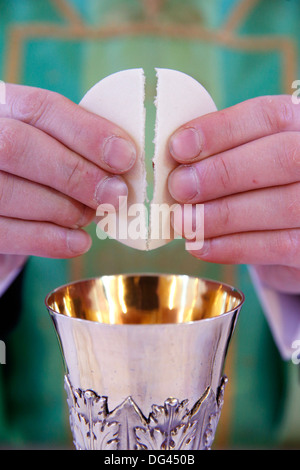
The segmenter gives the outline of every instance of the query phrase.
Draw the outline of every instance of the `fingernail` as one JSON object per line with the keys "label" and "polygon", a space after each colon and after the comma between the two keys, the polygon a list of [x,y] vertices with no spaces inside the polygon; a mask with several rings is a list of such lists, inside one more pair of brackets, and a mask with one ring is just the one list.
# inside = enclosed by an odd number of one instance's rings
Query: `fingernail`
{"label": "fingernail", "polygon": [[115,209],[119,209],[119,197],[128,197],[128,190],[127,186],[125,182],[121,177],[117,176],[113,176],[111,177],[107,177],[101,180],[96,189],[95,198],[98,205],[103,204],[112,205]]}
{"label": "fingernail", "polygon": [[136,150],[134,145],[129,141],[123,138],[115,136],[111,136],[104,141],[103,150],[103,159],[106,164],[113,170],[122,172],[127,171],[132,167],[135,161],[136,155]]}
{"label": "fingernail", "polygon": [[77,229],[82,228],[86,226],[93,220],[94,216],[94,210],[86,206],[85,206],[82,211],[79,219],[77,222],[77,223],[70,227],[73,229]]}
{"label": "fingernail", "polygon": [[197,129],[191,127],[178,130],[172,136],[169,143],[169,149],[172,156],[177,160],[181,162],[195,159],[201,153],[202,147],[202,137]]}
{"label": "fingernail", "polygon": [[82,254],[86,252],[90,249],[91,245],[91,239],[87,233],[81,230],[69,230],[67,236],[67,245],[70,252],[76,254]]}
{"label": "fingernail", "polygon": [[198,176],[196,170],[191,166],[180,166],[172,172],[169,178],[169,190],[171,194],[174,199],[180,202],[185,202],[189,201],[193,199],[198,195],[199,191]]}

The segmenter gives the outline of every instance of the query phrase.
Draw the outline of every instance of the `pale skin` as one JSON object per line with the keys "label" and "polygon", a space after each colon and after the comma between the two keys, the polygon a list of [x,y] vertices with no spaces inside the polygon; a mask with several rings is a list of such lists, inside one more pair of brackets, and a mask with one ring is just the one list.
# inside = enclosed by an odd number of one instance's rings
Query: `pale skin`
{"label": "pale skin", "polygon": [[204,203],[204,225],[205,243],[200,251],[191,251],[192,255],[205,261],[217,263],[254,265],[262,281],[278,291],[295,294],[300,294],[300,105],[293,104],[290,96],[272,96],[255,98],[232,107],[194,120],[184,126],[171,137],[169,148],[173,157],[178,161],[179,165],[169,177],[169,189],[174,198],[181,203]]}
{"label": "pale skin", "polygon": [[[186,124],[171,137],[169,143],[170,153],[179,165],[170,175],[168,183],[171,194],[180,203],[205,203],[205,245],[201,251],[192,252],[193,256],[209,262],[232,264],[250,264],[255,266],[262,280],[272,287],[283,292],[300,294],[300,106],[293,104],[290,95],[257,98],[194,120]],[[128,190],[122,177],[134,164],[136,156],[135,144],[124,131],[109,121],[89,113],[67,99],[53,92],[15,85],[7,85],[6,104],[0,104],[0,259],[0,279],[29,255],[57,258],[69,258],[80,255],[89,250],[91,243],[90,237],[82,228],[92,222],[99,203],[118,204],[118,196],[127,196]]]}
{"label": "pale skin", "polygon": [[94,217],[97,205],[107,203],[117,206],[119,196],[126,196],[129,191],[121,175],[134,165],[136,154],[135,146],[126,133],[111,122],[88,112],[59,94],[40,89],[8,84],[6,88],[6,104],[0,106],[0,253],[18,255],[32,255],[57,258],[69,258],[85,253],[91,246],[90,236],[81,228],[88,225]]}

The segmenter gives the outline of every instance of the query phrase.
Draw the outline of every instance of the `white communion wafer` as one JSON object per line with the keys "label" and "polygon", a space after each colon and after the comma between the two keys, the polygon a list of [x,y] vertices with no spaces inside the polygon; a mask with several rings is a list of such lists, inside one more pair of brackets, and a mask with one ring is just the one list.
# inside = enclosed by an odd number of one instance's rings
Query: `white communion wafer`
{"label": "white communion wafer", "polygon": [[201,84],[191,77],[179,71],[167,69],[156,69],[157,79],[155,141],[155,148],[153,160],[154,168],[154,188],[149,217],[145,203],[147,184],[144,145],[145,147],[145,110],[144,105],[145,83],[143,69],[132,69],[119,72],[109,76],[97,83],[84,97],[80,104],[86,109],[115,123],[125,130],[133,138],[137,145],[138,151],[137,161],[133,168],[124,176],[129,188],[129,194],[127,203],[120,210],[116,218],[108,215],[99,214],[100,227],[110,236],[131,247],[142,250],[152,250],[164,245],[175,238],[170,222],[171,208],[176,202],[170,195],[167,185],[168,176],[177,164],[169,155],[168,146],[168,141],[173,132],[182,125],[202,115],[215,111],[216,107],[210,95]]}
{"label": "white communion wafer", "polygon": [[[115,73],[101,80],[86,93],[80,103],[83,108],[113,122],[126,131],[133,139],[137,146],[137,159],[135,164],[129,172],[123,176],[129,188],[128,199],[117,214],[105,212],[105,207],[99,206],[97,213],[97,233],[101,238],[101,229],[107,235],[131,247],[142,250],[147,250],[148,228],[147,213],[145,205],[147,185],[144,154],[145,140],[145,111],[144,104],[145,82],[143,69],[131,69]],[[136,214],[130,215],[130,208],[134,206],[139,208],[139,230],[134,230]]]}
{"label": "white communion wafer", "polygon": [[150,227],[148,249],[154,249],[167,243],[174,238],[174,234],[170,228],[170,221],[168,217],[157,217],[158,209],[162,208],[161,212],[167,215],[167,211],[163,211],[163,204],[167,204],[171,208],[176,202],[169,193],[167,184],[169,173],[178,165],[171,157],[168,150],[168,142],[171,135],[182,125],[200,116],[216,111],[216,105],[207,91],[198,81],[186,74],[179,71],[167,69],[156,69],[157,77],[156,116],[154,164],[154,190],[152,202],[153,210],[150,211]]}

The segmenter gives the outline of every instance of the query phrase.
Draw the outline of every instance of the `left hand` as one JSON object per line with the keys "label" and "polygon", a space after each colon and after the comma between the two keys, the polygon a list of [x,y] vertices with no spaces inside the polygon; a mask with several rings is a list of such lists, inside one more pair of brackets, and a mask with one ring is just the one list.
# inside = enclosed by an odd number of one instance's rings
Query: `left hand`
{"label": "left hand", "polygon": [[262,281],[279,291],[296,294],[300,294],[300,105],[293,104],[291,95],[257,97],[226,109],[192,120],[174,133],[169,142],[170,155],[180,164],[169,176],[169,190],[174,199],[183,204],[204,203],[204,226],[205,242],[201,251],[191,251],[192,255],[209,262],[229,264],[250,264],[255,266]]}

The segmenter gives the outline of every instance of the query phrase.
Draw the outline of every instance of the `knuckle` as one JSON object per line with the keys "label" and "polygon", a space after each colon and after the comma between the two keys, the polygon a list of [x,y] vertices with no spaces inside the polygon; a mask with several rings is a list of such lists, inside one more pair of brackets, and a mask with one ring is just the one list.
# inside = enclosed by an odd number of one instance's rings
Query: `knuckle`
{"label": "knuckle", "polygon": [[231,213],[229,204],[227,198],[223,198],[220,202],[219,209],[219,220],[220,220],[222,224],[222,228],[226,231],[227,228],[230,227],[231,223]]}
{"label": "knuckle", "polygon": [[279,256],[279,260],[282,260],[281,264],[287,263],[289,265],[294,265],[296,259],[299,259],[300,241],[300,230],[290,229],[289,230],[285,230],[280,233],[276,240],[276,251]]}
{"label": "knuckle", "polygon": [[31,240],[29,242],[29,252],[36,255],[41,256],[45,256],[51,258],[69,257],[69,250],[67,244],[67,239],[66,235],[67,229],[55,225],[51,223],[42,223],[37,225],[39,230],[35,230]]}
{"label": "knuckle", "polygon": [[222,120],[222,127],[225,133],[225,137],[227,142],[234,142],[236,139],[236,135],[238,131],[239,133],[239,126],[236,121],[236,120],[231,119],[227,112],[222,110],[218,112]]}
{"label": "knuckle", "polygon": [[300,173],[300,132],[290,132],[292,133],[287,133],[288,137],[287,152],[288,150],[288,158],[292,165],[294,172],[295,170]]}
{"label": "knuckle", "polygon": [[270,132],[275,133],[283,131],[289,128],[293,124],[294,120],[294,109],[290,97],[284,96],[278,97],[264,97],[260,103],[263,122],[267,128]]}
{"label": "knuckle", "polygon": [[229,166],[229,164],[225,157],[223,155],[219,155],[216,159],[213,159],[214,173],[216,179],[216,175],[217,176],[219,183],[225,192],[226,192],[230,190],[232,178],[231,177],[231,170]]}
{"label": "knuckle", "polygon": [[295,185],[292,185],[292,190],[288,196],[287,204],[285,205],[284,210],[285,214],[287,217],[288,223],[293,227],[297,227],[299,226],[300,216],[300,183],[296,183]]}
{"label": "knuckle", "polygon": [[3,214],[3,213],[7,207],[12,197],[13,193],[13,178],[12,178],[6,173],[2,171],[0,171],[0,213]]}
{"label": "knuckle", "polygon": [[17,98],[12,104],[12,111],[14,116],[24,122],[35,126],[42,118],[53,101],[57,93],[37,88],[28,88],[28,91]]}
{"label": "knuckle", "polygon": [[6,119],[0,119],[0,162],[1,166],[5,168],[10,165],[13,158],[15,154],[16,147],[16,143],[18,140],[17,131],[15,121]]}
{"label": "knuckle", "polygon": [[241,262],[243,260],[246,249],[244,240],[243,235],[239,234],[235,234],[232,238],[233,247],[232,250],[231,254],[232,262],[233,264],[237,264]]}
{"label": "knuckle", "polygon": [[277,159],[280,165],[285,172],[287,171],[292,177],[296,177],[300,176],[300,132],[285,132],[277,136],[278,139],[276,147],[277,155]]}
{"label": "knuckle", "polygon": [[82,185],[82,177],[84,170],[84,163],[83,159],[79,158],[75,158],[65,169],[66,175],[66,189],[68,194],[73,195],[77,194],[79,189]]}

